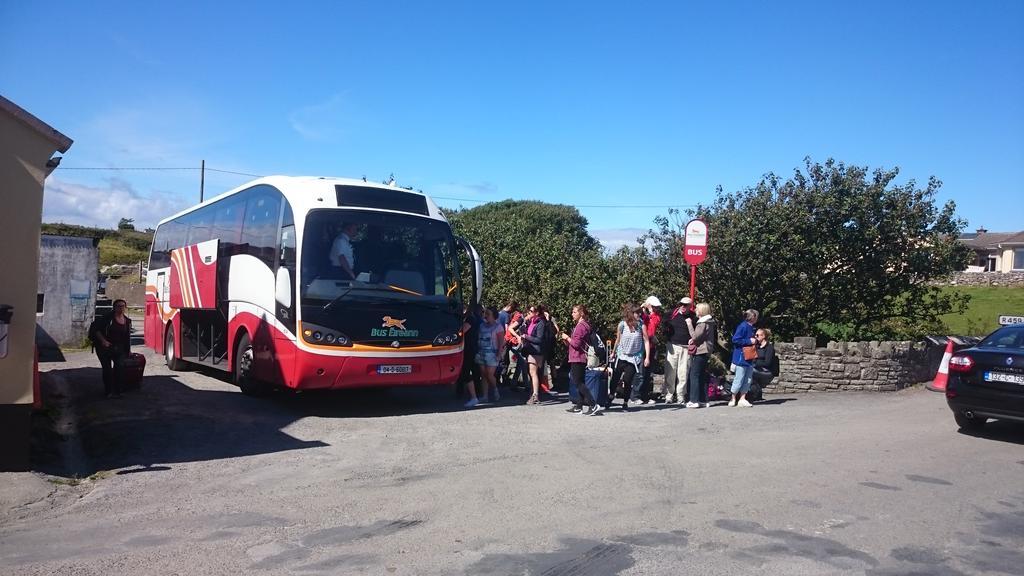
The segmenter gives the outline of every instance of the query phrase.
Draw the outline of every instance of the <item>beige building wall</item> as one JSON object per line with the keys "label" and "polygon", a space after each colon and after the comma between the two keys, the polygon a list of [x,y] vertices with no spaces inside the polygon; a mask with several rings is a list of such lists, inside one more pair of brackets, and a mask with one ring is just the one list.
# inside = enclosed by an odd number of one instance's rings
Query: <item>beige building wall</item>
{"label": "beige building wall", "polygon": [[0,303],[14,306],[14,312],[8,338],[8,356],[0,361],[0,404],[23,404],[32,402],[32,393],[37,275],[43,190],[47,162],[55,151],[54,144],[23,123],[6,114],[0,114],[0,234],[0,269],[2,276],[0,283]]}
{"label": "beige building wall", "polygon": [[1006,273],[1011,272],[1013,267],[1014,253],[1012,248],[1004,249],[998,252],[999,256],[997,264],[1000,272]]}
{"label": "beige building wall", "polygon": [[66,151],[73,141],[0,95],[0,218],[0,303],[14,308],[7,336],[7,355],[0,360],[0,471],[26,470],[30,468],[31,420],[33,389],[34,344],[39,247],[44,179],[52,169],[47,166],[54,153]]}

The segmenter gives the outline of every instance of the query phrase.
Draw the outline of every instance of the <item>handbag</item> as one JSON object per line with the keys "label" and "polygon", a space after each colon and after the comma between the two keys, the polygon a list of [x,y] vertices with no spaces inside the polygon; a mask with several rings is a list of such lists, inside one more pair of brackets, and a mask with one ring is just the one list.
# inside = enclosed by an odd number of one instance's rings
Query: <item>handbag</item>
{"label": "handbag", "polygon": [[751,361],[756,360],[758,356],[756,347],[752,345],[750,346],[743,346],[743,357],[745,361]]}
{"label": "handbag", "polygon": [[687,351],[690,356],[694,356],[697,352],[698,345],[694,343],[692,344],[688,344],[687,349]]}

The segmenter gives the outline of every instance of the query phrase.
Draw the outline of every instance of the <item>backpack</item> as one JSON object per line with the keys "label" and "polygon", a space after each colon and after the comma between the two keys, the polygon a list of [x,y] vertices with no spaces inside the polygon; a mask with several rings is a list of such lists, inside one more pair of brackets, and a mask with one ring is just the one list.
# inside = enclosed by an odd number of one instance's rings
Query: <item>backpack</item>
{"label": "backpack", "polygon": [[98,334],[102,332],[104,327],[104,316],[95,316],[88,329],[87,335],[91,345],[91,349],[94,350],[98,347],[99,343]]}
{"label": "backpack", "polygon": [[[505,341],[508,346],[513,349],[519,349],[520,346],[517,342],[517,336],[519,332],[523,331],[523,315],[517,311],[511,315],[509,321],[505,326]],[[519,321],[518,330],[512,330],[512,324]]]}
{"label": "backpack", "polygon": [[546,358],[552,358],[555,346],[556,337],[553,323],[545,319],[544,320],[544,332],[541,343],[541,354]]}
{"label": "backpack", "polygon": [[607,365],[608,361],[608,350],[606,345],[596,330],[592,330],[588,339],[588,360],[591,355],[596,359],[597,363],[594,367]]}

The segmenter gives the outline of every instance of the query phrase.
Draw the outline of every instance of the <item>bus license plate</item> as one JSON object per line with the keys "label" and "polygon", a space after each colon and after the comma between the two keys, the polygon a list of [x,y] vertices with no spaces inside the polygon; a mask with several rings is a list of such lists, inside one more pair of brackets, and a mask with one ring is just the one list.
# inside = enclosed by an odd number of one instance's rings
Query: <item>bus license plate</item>
{"label": "bus license plate", "polygon": [[377,374],[408,374],[412,372],[412,365],[379,365],[377,369]]}
{"label": "bus license plate", "polygon": [[996,372],[984,372],[984,381],[992,381],[1005,382],[1024,385],[1024,375],[1007,374]]}

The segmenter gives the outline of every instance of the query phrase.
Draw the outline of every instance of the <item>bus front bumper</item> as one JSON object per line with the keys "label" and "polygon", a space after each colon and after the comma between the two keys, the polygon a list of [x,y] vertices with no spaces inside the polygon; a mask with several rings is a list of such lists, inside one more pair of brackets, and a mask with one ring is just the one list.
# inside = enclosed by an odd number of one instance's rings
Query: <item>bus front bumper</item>
{"label": "bus front bumper", "polygon": [[328,389],[439,385],[453,384],[459,377],[462,361],[462,351],[449,354],[434,356],[388,357],[334,356],[306,354],[296,362],[295,389]]}

